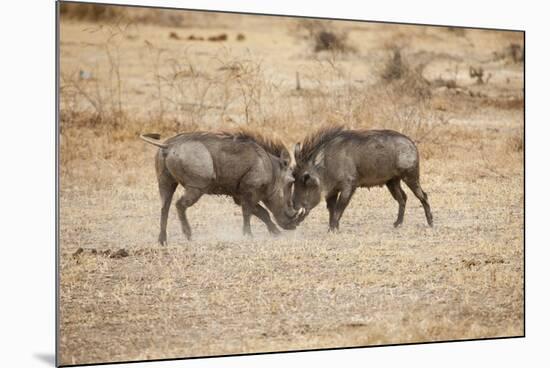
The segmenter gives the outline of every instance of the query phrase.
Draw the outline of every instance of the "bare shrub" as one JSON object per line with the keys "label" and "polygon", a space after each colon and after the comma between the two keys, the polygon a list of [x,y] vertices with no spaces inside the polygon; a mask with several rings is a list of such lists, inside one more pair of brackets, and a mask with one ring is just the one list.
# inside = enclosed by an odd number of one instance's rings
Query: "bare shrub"
{"label": "bare shrub", "polygon": [[145,42],[147,47],[148,53],[155,82],[157,92],[155,97],[158,101],[158,109],[156,119],[161,123],[162,123],[164,116],[165,111],[164,107],[162,89],[162,77],[160,71],[161,56],[164,50],[154,45],[150,42],[146,40]]}
{"label": "bare shrub", "polygon": [[234,75],[234,81],[237,87],[237,90],[241,98],[242,105],[246,124],[250,124],[253,117],[253,110],[256,109],[257,111],[261,109],[262,81],[262,67],[261,62],[255,62],[251,60],[246,60],[236,63],[237,71]]}
{"label": "bare shrub", "polygon": [[400,49],[396,47],[393,47],[391,53],[392,51],[392,56],[388,60],[384,66],[380,76],[384,81],[389,82],[402,79],[410,72],[410,68],[407,62],[403,60]]}
{"label": "bare shrub", "polygon": [[404,92],[416,97],[416,98],[421,100],[428,99],[432,97],[431,86],[430,82],[424,78],[422,72],[425,65],[420,65],[409,73],[406,77],[401,84],[401,87]]}
{"label": "bare shrub", "polygon": [[[474,79],[476,80],[476,84],[485,84],[489,83],[490,78],[491,79],[492,75],[491,73],[485,74],[485,71],[481,66],[477,67],[470,66],[469,72],[470,74],[470,78]],[[484,74],[485,75],[486,75],[485,79],[483,79]]]}
{"label": "bare shrub", "polygon": [[[61,73],[61,97],[63,107],[67,97],[72,110],[84,112],[92,110],[94,115],[94,122],[107,122],[112,125],[119,125],[125,119],[124,102],[124,87],[121,75],[121,64],[120,43],[125,37],[130,23],[123,24],[119,22],[88,30],[92,32],[101,32],[105,39],[97,46],[106,58],[107,63],[93,66],[93,72],[81,70]],[[105,69],[107,75],[103,81],[100,76],[105,74]]]}
{"label": "bare shrub", "polygon": [[180,11],[176,12],[172,10],[143,8],[130,8],[122,6],[98,4],[76,3],[66,3],[62,2],[60,5],[60,12],[62,19],[69,19],[84,20],[92,22],[100,22],[106,24],[122,20],[123,19],[129,22],[163,25],[166,26],[179,27],[184,25],[184,17],[186,21],[189,17],[189,12]]}
{"label": "bare shrub", "polygon": [[439,77],[430,82],[433,87],[445,87],[449,89],[456,89],[458,86],[456,80],[457,79],[446,79]]}
{"label": "bare shrub", "polygon": [[[220,124],[224,124],[228,122],[241,123],[248,125],[269,120],[268,110],[273,104],[265,98],[272,98],[277,86],[264,76],[262,61],[251,57],[234,57],[229,50],[223,49],[212,57],[208,65],[219,65],[213,68],[205,68],[202,63],[190,49],[185,49],[182,54],[166,56],[161,62],[170,66],[170,72],[164,74],[157,79],[158,96],[163,96],[159,101],[159,109],[164,116],[173,116],[175,121],[188,122],[214,128]],[[153,56],[157,57],[155,52],[153,48]]]}
{"label": "bare shrub", "polygon": [[98,21],[112,21],[121,17],[124,15],[125,11],[124,7],[110,6],[98,4],[74,3],[68,3],[62,2],[60,5],[60,13],[63,18],[85,20],[97,22]]}
{"label": "bare shrub", "polygon": [[430,81],[430,83],[431,87],[435,88],[444,87],[448,89],[454,89],[458,88],[457,78],[458,76],[458,64],[455,64],[454,68],[454,72],[449,76],[443,77],[440,75],[436,78]]}
{"label": "bare shrub", "polygon": [[217,80],[219,81],[222,93],[221,98],[224,102],[223,113],[226,113],[229,109],[229,104],[236,110],[242,113],[244,123],[248,125],[253,123],[264,124],[271,119],[271,113],[267,111],[276,105],[275,96],[278,86],[265,76],[261,58],[257,59],[250,55],[244,58],[234,56],[226,50],[222,54],[217,56],[216,60],[220,65],[218,69],[219,72]]}
{"label": "bare shrub", "polygon": [[333,31],[327,30],[319,30],[314,36],[314,52],[327,51],[336,51],[345,53],[350,52],[356,52],[355,48],[349,45],[347,39],[347,34],[343,33],[338,33]]}
{"label": "bare shrub", "polygon": [[97,79],[84,80],[80,79],[76,71],[71,73],[61,73],[60,97],[61,103],[61,122],[72,122],[77,114],[91,111],[93,117],[90,121],[101,122],[108,121],[106,108],[107,100],[103,86],[99,83]]}
{"label": "bare shrub", "polygon": [[292,35],[296,37],[301,39],[308,40],[312,38],[315,33],[324,28],[324,21],[313,19],[297,19],[296,21],[290,22],[289,30]]}
{"label": "bare shrub", "polygon": [[305,34],[304,38],[310,42],[313,52],[317,53],[325,51],[330,52],[349,53],[353,53],[358,50],[348,42],[348,36],[346,32],[336,30],[331,24],[330,22],[324,21],[305,19],[301,19],[295,26],[295,32]]}
{"label": "bare shrub", "polygon": [[476,67],[470,66],[469,69],[469,74],[470,78],[475,79],[477,84],[483,84],[484,82],[483,78],[484,74],[484,69],[481,67]]}
{"label": "bare shrub", "polygon": [[406,94],[422,99],[431,98],[431,87],[429,82],[423,76],[423,71],[426,65],[424,62],[413,67],[410,62],[403,57],[400,48],[395,46],[390,47],[391,55],[386,61],[380,69],[379,74],[381,81],[387,85],[391,85]]}
{"label": "bare shrub", "polygon": [[214,80],[205,72],[198,68],[186,52],[184,56],[179,58],[171,58],[166,61],[170,66],[171,72],[163,77],[163,81],[167,87],[166,100],[171,106],[176,115],[182,116],[184,120],[178,119],[178,127],[187,119],[193,124],[199,124],[204,123],[204,119],[207,111],[216,107],[209,104],[208,99]]}
{"label": "bare shrub", "polygon": [[508,63],[520,63],[524,61],[525,56],[525,52],[524,48],[521,44],[517,43],[511,43],[500,51],[493,51],[493,60],[497,61],[502,60]]}
{"label": "bare shrub", "polygon": [[402,93],[401,89],[392,86],[382,87],[377,90],[372,92],[367,101],[371,107],[375,112],[374,120],[379,128],[385,127],[399,131],[411,137],[418,143],[430,143],[439,139],[440,128],[447,124],[447,119],[445,115],[440,112],[433,109],[429,100],[423,99],[418,99],[417,97]]}
{"label": "bare shrub", "polygon": [[182,27],[207,28],[214,24],[218,27],[224,27],[233,26],[240,23],[243,18],[248,16],[237,14],[221,14],[213,12],[204,12],[188,10],[165,9],[141,7],[131,7],[120,5],[79,3],[70,3],[62,2],[60,6],[61,20],[81,20],[89,22],[94,22],[106,24],[123,19],[136,24],[140,24],[157,25],[167,27]]}

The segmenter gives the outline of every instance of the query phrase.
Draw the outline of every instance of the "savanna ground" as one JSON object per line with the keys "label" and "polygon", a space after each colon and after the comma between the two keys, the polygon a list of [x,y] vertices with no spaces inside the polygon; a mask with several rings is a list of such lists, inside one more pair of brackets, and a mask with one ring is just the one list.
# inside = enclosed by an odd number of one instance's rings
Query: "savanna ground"
{"label": "savanna ground", "polygon": [[[165,358],[523,335],[523,312],[523,37],[522,33],[379,24],[133,9],[62,6],[60,29],[60,364]],[[242,214],[229,198],[205,196],[187,212],[195,235],[191,243],[183,238],[174,208],[169,215],[168,247],[157,245],[160,206],[153,163],[154,148],[137,139],[141,132],[159,132],[165,137],[184,130],[249,128],[281,137],[290,144],[326,124],[343,124],[357,128],[388,128],[401,131],[417,141],[421,156],[421,181],[433,209],[435,227],[428,228],[420,202],[405,188],[409,198],[402,228],[393,229],[398,206],[386,188],[359,189],[343,217],[339,234],[328,233],[328,211],[320,204],[297,230],[270,238],[263,224],[253,219],[253,238],[241,236]]]}

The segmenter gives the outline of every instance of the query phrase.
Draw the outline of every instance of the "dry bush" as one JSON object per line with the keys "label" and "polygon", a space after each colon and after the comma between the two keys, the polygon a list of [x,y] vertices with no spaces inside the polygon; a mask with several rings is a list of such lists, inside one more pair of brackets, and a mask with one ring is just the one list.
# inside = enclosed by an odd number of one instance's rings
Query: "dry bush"
{"label": "dry bush", "polygon": [[302,19],[294,23],[291,29],[291,33],[299,35],[310,43],[312,51],[316,53],[325,51],[329,52],[348,53],[354,53],[358,50],[354,46],[349,43],[347,33],[339,30],[332,26],[331,21],[322,20]]}
{"label": "dry bush", "polygon": [[[67,19],[100,23],[107,24],[123,20],[134,23],[150,24],[168,27],[204,27],[213,22],[220,24],[220,20],[219,14],[194,11],[150,8],[142,8],[112,5],[77,3],[60,3],[60,14],[62,19]],[[234,15],[228,16],[227,14],[220,19],[232,18],[228,19],[228,23],[239,19],[240,15]]]}
{"label": "dry bush", "polygon": [[525,51],[523,45],[518,43],[511,43],[500,51],[493,51],[493,60],[497,61],[502,60],[508,63],[523,63],[525,56]]}
{"label": "dry bush", "polygon": [[222,67],[226,75],[225,81],[228,88],[235,90],[239,98],[244,118],[244,123],[248,125],[254,120],[258,120],[261,114],[262,104],[262,92],[265,86],[264,81],[262,65],[261,61],[257,61],[252,59],[246,59],[231,62],[231,67],[227,69]]}
{"label": "dry bush", "polygon": [[337,33],[333,31],[327,30],[321,30],[314,34],[313,38],[314,42],[314,52],[327,51],[349,52],[353,52],[356,50],[348,44],[347,38],[347,34],[343,33]]}
{"label": "dry bush", "polygon": [[380,76],[384,81],[389,82],[402,79],[410,72],[410,68],[408,64],[402,57],[400,48],[394,47],[391,52],[392,54],[391,58],[388,59],[384,66]]}
{"label": "dry bush", "polygon": [[151,69],[154,77],[156,90],[156,96],[154,96],[158,101],[158,108],[156,116],[156,120],[162,123],[164,116],[165,110],[164,106],[163,89],[162,77],[160,73],[161,59],[164,49],[157,47],[151,42],[146,40],[145,42],[147,47],[149,60]]}
{"label": "dry bush", "polygon": [[[184,117],[189,120],[194,124],[199,124],[203,123],[208,111],[217,107],[208,103],[210,91],[214,83],[213,78],[205,72],[198,68],[195,64],[185,57],[168,60],[171,70],[171,74],[163,76],[163,81],[167,88],[166,100],[176,114]],[[184,120],[178,120],[178,125],[182,124]]]}
{"label": "dry bush", "polygon": [[426,64],[422,63],[414,66],[404,57],[400,48],[394,46],[389,48],[391,56],[387,58],[385,63],[381,66],[378,73],[382,83],[392,85],[404,93],[423,99],[431,97],[431,90],[430,83],[424,78],[422,74]]}
{"label": "dry bush", "polygon": [[63,1],[60,5],[60,14],[62,18],[67,19],[87,20],[95,22],[102,21],[113,21],[122,17],[126,13],[126,9],[124,7],[103,5],[99,4],[75,3],[65,3]]}
{"label": "dry bush", "polygon": [[[88,30],[90,32],[101,32],[104,39],[98,46],[98,53],[102,53],[107,61],[105,65],[94,65],[92,71],[62,71],[60,88],[61,94],[61,110],[66,114],[80,113],[89,113],[91,109],[94,116],[93,120],[97,122],[108,122],[114,125],[121,125],[126,118],[124,108],[124,85],[121,75],[121,60],[120,43],[124,39],[131,23],[119,22]],[[99,79],[101,74],[107,74],[104,80]]]}
{"label": "dry bush", "polygon": [[[486,75],[484,70],[481,66],[476,67],[470,66],[469,69],[469,77],[476,80],[476,84],[488,84],[490,79],[491,79],[492,75],[493,74],[489,73]],[[486,77],[484,80],[484,74]]]}
{"label": "dry bush", "polygon": [[187,23],[187,16],[184,16],[184,12],[179,12],[171,10],[142,8],[134,8],[112,5],[77,3],[61,3],[60,10],[60,14],[63,19],[85,20],[86,21],[107,24],[124,20],[130,22],[160,25],[174,27],[180,27]]}
{"label": "dry bush", "polygon": [[80,120],[76,117],[83,112],[89,116],[87,120],[96,124],[116,125],[117,120],[123,117],[118,114],[114,102],[108,98],[109,93],[107,88],[95,78],[88,80],[81,79],[78,72],[61,73],[61,84],[60,88],[61,104],[61,112],[62,120],[69,121]]}

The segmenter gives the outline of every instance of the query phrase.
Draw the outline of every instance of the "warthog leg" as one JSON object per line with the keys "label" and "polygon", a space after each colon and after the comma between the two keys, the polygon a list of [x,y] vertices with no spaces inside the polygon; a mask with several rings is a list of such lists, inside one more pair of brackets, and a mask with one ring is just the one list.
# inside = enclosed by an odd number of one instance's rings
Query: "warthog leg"
{"label": "warthog leg", "polygon": [[177,184],[172,178],[166,175],[162,175],[158,177],[159,194],[160,192],[161,203],[160,232],[159,236],[158,241],[161,245],[167,245],[167,235],[166,231],[168,215],[170,206]]}
{"label": "warthog leg", "polygon": [[253,206],[251,205],[243,205],[242,207],[243,221],[243,234],[248,236],[252,236],[251,229],[250,220],[252,213]]}
{"label": "warthog leg", "polygon": [[357,188],[350,184],[345,186],[343,190],[340,193],[336,202],[335,208],[332,220],[329,225],[329,231],[334,231],[339,229],[339,222],[354,193]]}
{"label": "warthog leg", "polygon": [[260,219],[266,225],[268,229],[271,234],[276,235],[280,234],[280,230],[277,227],[273,222],[267,210],[259,204],[258,204],[254,207],[253,211],[253,215],[254,215]]}
{"label": "warthog leg", "polygon": [[176,203],[176,205],[183,233],[185,234],[188,240],[191,240],[191,230],[186,214],[186,209],[190,207],[194,204],[199,200],[203,193],[199,189],[191,188],[186,188],[185,192],[182,196]]}
{"label": "warthog leg", "polygon": [[[280,231],[273,221],[272,221],[269,213],[264,207],[257,203],[253,210],[252,214],[261,220],[267,227],[270,233],[276,235],[280,234]],[[241,202],[238,198],[233,198],[234,202],[238,205],[241,206]]]}
{"label": "warthog leg", "polygon": [[420,201],[424,209],[427,221],[429,226],[433,226],[433,218],[428,200],[428,196],[422,189],[420,185],[419,180],[417,176],[408,176],[403,178],[404,181],[411,190]]}
{"label": "warthog leg", "polygon": [[394,227],[397,227],[402,224],[403,220],[404,214],[407,198],[406,194],[403,190],[400,185],[400,178],[394,178],[387,182],[386,184],[393,198],[397,201],[399,206],[397,219],[394,223]]}
{"label": "warthog leg", "polygon": [[252,192],[244,192],[238,199],[241,204],[243,216],[243,233],[250,236],[252,235],[251,231],[250,220],[252,214],[256,211],[256,207],[259,201],[256,194]]}
{"label": "warthog leg", "polygon": [[[329,212],[329,224],[332,224],[334,221],[334,213],[336,206],[337,201],[339,192],[335,191],[327,195],[325,199],[326,200],[327,208]],[[329,228],[329,232],[333,229]]]}

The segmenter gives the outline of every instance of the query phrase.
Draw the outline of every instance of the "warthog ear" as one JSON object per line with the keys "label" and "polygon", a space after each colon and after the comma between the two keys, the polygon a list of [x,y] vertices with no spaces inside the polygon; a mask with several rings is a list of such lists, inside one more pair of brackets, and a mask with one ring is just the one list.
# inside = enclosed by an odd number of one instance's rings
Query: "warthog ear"
{"label": "warthog ear", "polygon": [[294,156],[295,158],[299,156],[301,148],[301,144],[300,143],[296,143],[294,146]]}
{"label": "warthog ear", "polygon": [[281,161],[283,168],[287,168],[290,165],[291,159],[289,152],[285,149],[284,148],[281,152],[280,157],[279,157]]}

